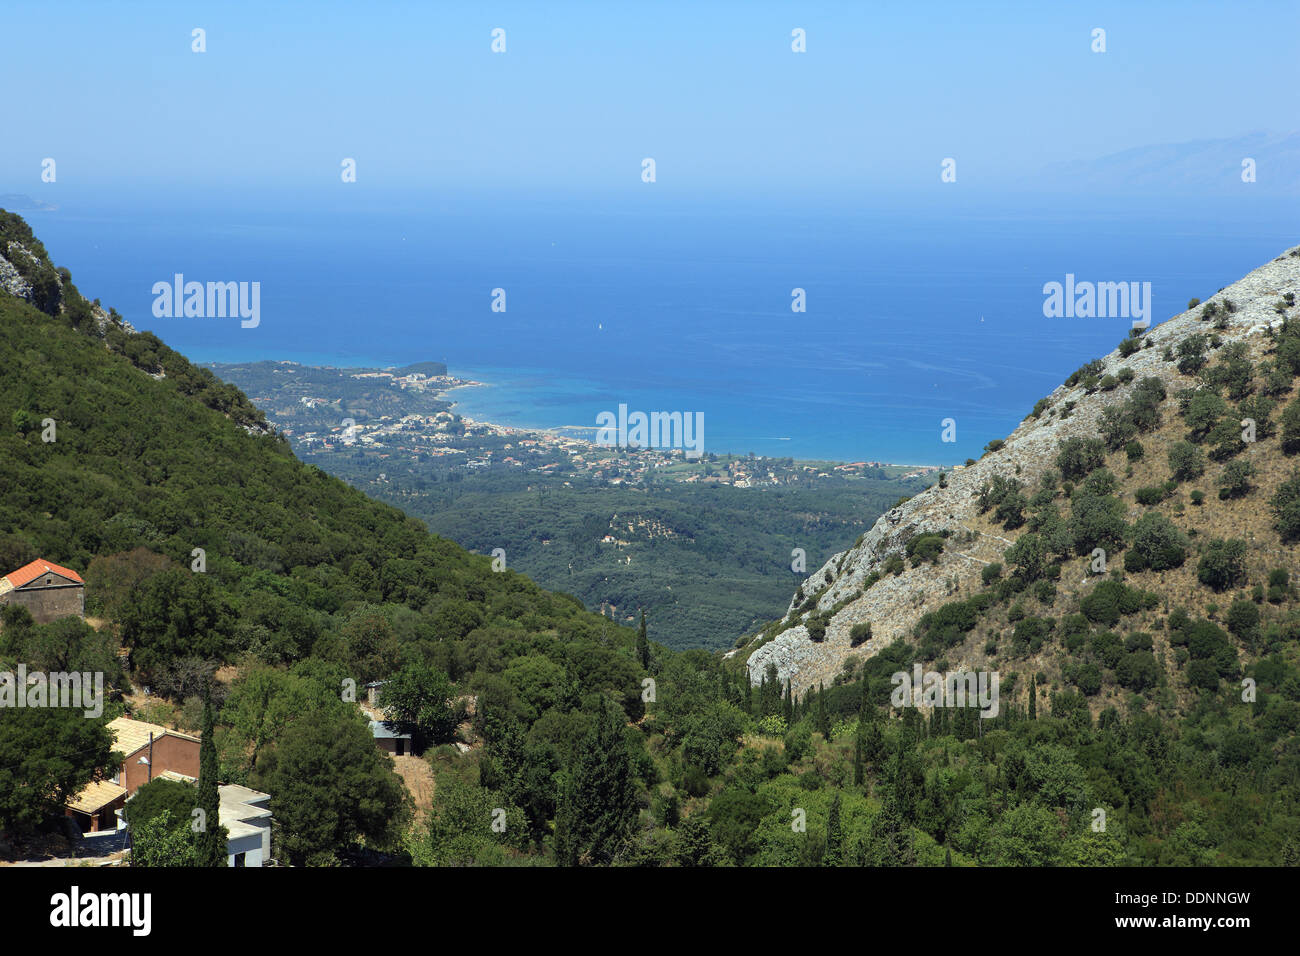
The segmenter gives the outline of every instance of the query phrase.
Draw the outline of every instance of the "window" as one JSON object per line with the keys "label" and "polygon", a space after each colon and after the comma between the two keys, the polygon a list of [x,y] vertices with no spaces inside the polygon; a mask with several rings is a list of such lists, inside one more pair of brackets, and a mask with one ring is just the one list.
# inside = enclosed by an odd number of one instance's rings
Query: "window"
{"label": "window", "polygon": [[242,852],[235,855],[234,860],[234,867],[239,868],[246,868],[245,857],[245,853]]}

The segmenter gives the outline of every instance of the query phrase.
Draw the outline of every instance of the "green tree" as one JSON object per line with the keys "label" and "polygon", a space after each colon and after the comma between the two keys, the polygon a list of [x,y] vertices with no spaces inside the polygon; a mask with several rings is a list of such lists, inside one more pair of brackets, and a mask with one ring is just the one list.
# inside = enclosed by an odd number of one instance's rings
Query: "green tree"
{"label": "green tree", "polygon": [[113,736],[104,718],[87,719],[81,711],[68,708],[6,708],[0,709],[0,830],[23,834],[30,833],[51,814],[61,814],[63,806],[83,788],[123,756],[113,753]]}
{"label": "green tree", "polygon": [[192,812],[198,805],[198,791],[194,783],[159,777],[141,786],[124,807],[124,816],[132,829],[143,824],[165,811],[170,812],[172,821],[177,824],[188,823],[192,818]]}
{"label": "green tree", "polygon": [[292,723],[273,753],[273,764],[263,788],[272,793],[271,808],[281,833],[281,848],[289,864],[297,866],[330,864],[359,839],[381,849],[395,844],[410,815],[410,799],[389,758],[376,747],[365,720],[342,708],[313,720]]}
{"label": "green tree", "polygon": [[1180,441],[1171,446],[1168,453],[1168,459],[1173,479],[1180,482],[1192,480],[1203,474],[1205,469],[1205,457],[1203,452],[1190,442]]}
{"label": "green tree", "polygon": [[1163,571],[1181,566],[1185,561],[1189,544],[1185,535],[1161,512],[1151,511],[1139,518],[1132,527],[1132,544],[1125,555],[1125,570],[1135,572],[1146,570]]}
{"label": "green tree", "polygon": [[703,814],[697,813],[683,820],[677,830],[676,859],[680,866],[689,867],[701,867],[717,865],[717,855],[708,823],[703,819]]}
{"label": "green tree", "polygon": [[527,845],[529,828],[522,812],[497,791],[474,786],[454,776],[446,775],[439,778],[425,828],[424,843],[415,855],[418,863],[434,866],[500,865],[506,862],[506,848],[521,849]]}
{"label": "green tree", "polygon": [[442,671],[428,664],[413,663],[405,666],[383,685],[379,702],[386,715],[386,724],[412,736],[415,744],[420,749],[430,743],[446,743],[454,736],[460,715],[451,705],[454,688],[448,676]]}
{"label": "green tree", "polygon": [[287,727],[298,719],[314,719],[319,710],[339,702],[337,692],[324,697],[321,689],[308,680],[295,674],[274,667],[253,667],[235,682],[225,700],[221,712],[222,722],[230,728],[223,749],[229,760],[224,769],[248,772],[257,767],[260,755],[284,734]]}
{"label": "green tree", "polygon": [[1043,574],[1047,563],[1047,554],[1042,538],[1036,533],[1030,532],[1022,535],[1005,553],[1004,558],[1017,569],[1024,581],[1031,582],[1038,580]]}
{"label": "green tree", "polygon": [[1233,499],[1242,497],[1249,493],[1253,487],[1250,480],[1256,473],[1253,464],[1248,461],[1233,461],[1226,465],[1219,481],[1220,490],[1219,495],[1221,499]]}
{"label": "green tree", "polygon": [[1243,582],[1245,578],[1245,542],[1238,539],[1221,540],[1213,539],[1198,564],[1197,572],[1199,581],[1219,591],[1234,587]]}
{"label": "green tree", "polygon": [[1201,442],[1207,437],[1222,417],[1227,414],[1228,407],[1225,401],[1215,392],[1208,390],[1199,390],[1192,396],[1183,413],[1184,419],[1190,430],[1190,437],[1193,442]]}
{"label": "green tree", "polygon": [[1066,480],[1076,480],[1084,477],[1104,463],[1105,453],[1105,444],[1101,440],[1081,437],[1072,437],[1061,442],[1056,462],[1056,466]]}
{"label": "green tree", "polygon": [[880,867],[911,866],[915,860],[910,827],[904,821],[897,796],[893,786],[886,788],[880,809],[870,821],[867,838],[859,853],[862,863],[867,866]]}
{"label": "green tree", "polygon": [[645,609],[641,608],[640,621],[637,638],[637,655],[643,669],[649,669],[650,665],[650,650],[647,633]]}
{"label": "green tree", "polygon": [[838,790],[832,798],[828,816],[825,854],[823,858],[823,865],[835,867],[843,865],[843,835],[841,825],[841,798]]}
{"label": "green tree", "polygon": [[864,715],[860,712],[855,733],[853,775],[853,786],[860,787],[864,784],[866,759],[865,755],[866,741],[866,728],[867,722]]}
{"label": "green tree", "polygon": [[1288,403],[1281,416],[1282,426],[1281,443],[1283,452],[1289,456],[1300,452],[1300,396]]}
{"label": "green tree", "polygon": [[188,570],[172,569],[162,572],[147,580],[133,594],[133,599],[126,602],[120,623],[123,644],[130,648],[132,668],[145,675],[155,675],[165,666],[180,658],[193,657],[218,660],[224,653],[228,628],[229,609],[208,575],[194,573]]}
{"label": "green tree", "polygon": [[556,859],[562,865],[570,866],[609,863],[620,853],[629,837],[636,815],[636,787],[620,714],[602,696],[601,708],[594,726],[578,749],[576,759],[567,771],[556,817]]}
{"label": "green tree", "polygon": [[1275,521],[1275,527],[1284,542],[1290,543],[1300,539],[1300,472],[1296,472],[1286,481],[1282,483],[1270,501],[1270,508]]}
{"label": "green tree", "polygon": [[213,715],[209,689],[205,687],[200,748],[200,771],[197,790],[197,808],[202,811],[201,822],[202,828],[198,835],[196,848],[198,865],[206,867],[223,867],[228,865],[228,858],[225,828],[220,823],[220,801],[218,785],[219,766],[215,743]]}
{"label": "green tree", "polygon": [[359,608],[351,614],[342,628],[340,636],[346,650],[347,660],[359,684],[388,679],[397,668],[400,658],[400,649],[391,621],[382,608],[375,605],[367,605]]}
{"label": "green tree", "polygon": [[179,816],[171,809],[163,808],[140,823],[131,823],[130,831],[131,847],[129,861],[131,866],[156,867],[197,867],[203,865],[197,843],[190,827],[190,818],[188,813]]}

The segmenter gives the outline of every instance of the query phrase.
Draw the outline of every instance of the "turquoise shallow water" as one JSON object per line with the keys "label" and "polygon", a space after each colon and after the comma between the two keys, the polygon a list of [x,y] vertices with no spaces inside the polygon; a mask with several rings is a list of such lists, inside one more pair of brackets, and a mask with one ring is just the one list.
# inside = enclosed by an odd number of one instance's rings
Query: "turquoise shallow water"
{"label": "turquoise shallow water", "polygon": [[[440,359],[455,373],[492,384],[456,393],[462,415],[528,426],[592,425],[602,409],[703,413],[707,450],[816,458],[946,464],[976,456],[987,440],[1004,435],[1076,366],[1113,348],[1131,325],[1127,318],[1044,318],[1042,284],[1073,274],[1081,280],[1151,282],[1156,323],[1180,311],[1191,296],[1205,297],[1298,241],[1296,202],[1071,205],[1042,200],[809,212],[773,206],[507,205],[487,216],[482,206],[368,207],[69,205],[27,216],[57,262],[71,269],[78,287],[200,362],[285,358],[316,364],[381,365]],[[260,281],[262,313],[257,329],[241,329],[237,320],[153,318],[151,286],[180,272],[197,281]],[[957,443],[939,441],[944,418],[957,420]],[[506,289],[506,312],[491,311],[492,289]],[[790,311],[795,288],[805,289],[807,312]]]}

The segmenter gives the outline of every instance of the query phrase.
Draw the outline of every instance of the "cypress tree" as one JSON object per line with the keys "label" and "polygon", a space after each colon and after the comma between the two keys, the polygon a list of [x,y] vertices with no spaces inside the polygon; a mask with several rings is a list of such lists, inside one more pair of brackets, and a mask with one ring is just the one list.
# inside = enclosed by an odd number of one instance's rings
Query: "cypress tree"
{"label": "cypress tree", "polygon": [[646,619],[644,608],[641,608],[640,621],[637,640],[637,653],[643,668],[648,670],[650,665],[650,651],[647,634]]}
{"label": "cypress tree", "polygon": [[879,761],[885,750],[885,743],[882,730],[878,722],[873,720],[869,722],[864,735],[863,748],[864,762],[874,768],[878,766]]}
{"label": "cypress tree", "polygon": [[602,696],[601,709],[594,729],[588,733],[567,773],[556,815],[555,844],[557,862],[566,866],[609,862],[616,857],[630,836],[637,814],[634,772],[624,733],[624,721]]}
{"label": "cypress tree", "polygon": [[823,859],[823,866],[841,866],[843,862],[842,834],[840,816],[841,799],[838,790],[832,800],[828,817],[825,855]]}
{"label": "cypress tree", "polygon": [[1031,676],[1030,681],[1030,687],[1028,709],[1028,719],[1035,720],[1037,715],[1036,694],[1036,688],[1035,677]]}
{"label": "cypress tree", "polygon": [[206,867],[223,867],[229,865],[224,828],[220,824],[219,810],[220,802],[218,787],[218,761],[214,737],[214,724],[209,685],[205,685],[200,750],[200,772],[197,790],[198,808],[203,811],[203,830],[197,835],[198,865]]}
{"label": "cypress tree", "polygon": [[780,714],[782,709],[780,698],[781,692],[781,685],[775,664],[769,663],[764,674],[760,697],[761,716]]}
{"label": "cypress tree", "polygon": [[855,746],[853,776],[853,783],[855,787],[863,786],[866,742],[866,719],[860,713],[855,734]]}
{"label": "cypress tree", "polygon": [[945,854],[945,858],[944,867],[952,867],[952,858],[950,849],[946,849]]}
{"label": "cypress tree", "polygon": [[784,716],[786,721],[787,727],[793,723],[792,682],[788,679],[786,685],[784,697]]}
{"label": "cypress tree", "polygon": [[825,705],[825,699],[824,684],[819,684],[819,691],[817,697],[817,707],[816,718],[817,728],[822,734],[825,740],[829,742],[831,729],[828,716]]}
{"label": "cypress tree", "polygon": [[887,788],[880,809],[869,824],[869,838],[866,864],[870,866],[908,866],[914,862],[911,832],[900,811],[899,804],[892,788]]}

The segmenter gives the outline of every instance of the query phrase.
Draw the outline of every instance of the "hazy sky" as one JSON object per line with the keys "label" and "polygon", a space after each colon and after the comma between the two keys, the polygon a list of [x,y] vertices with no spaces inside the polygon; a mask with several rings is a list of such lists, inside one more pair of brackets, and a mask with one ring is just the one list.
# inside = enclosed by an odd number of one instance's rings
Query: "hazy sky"
{"label": "hazy sky", "polygon": [[[1292,42],[1300,32],[1300,2],[976,3],[611,2],[499,3],[125,3],[6,0],[3,21],[7,84],[0,189],[41,196],[40,160],[56,158],[59,186],[68,191],[168,187],[297,191],[339,182],[341,159],[356,158],[359,185],[439,194],[613,192],[639,188],[642,157],[655,158],[659,184],[686,195],[794,191],[852,194],[935,183],[942,158],[956,157],[962,181],[1014,181],[1019,171],[1136,146],[1300,127],[1300,68]],[[205,28],[207,53],[191,53],[191,29]],[[807,53],[791,52],[791,30],[806,30]],[[506,53],[491,52],[491,30],[506,30]],[[1093,53],[1091,32],[1105,28],[1107,53]]]}

